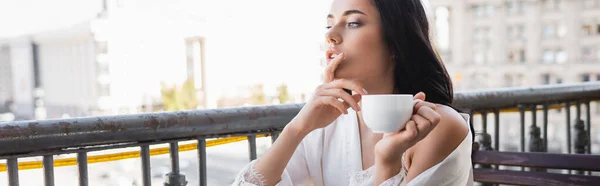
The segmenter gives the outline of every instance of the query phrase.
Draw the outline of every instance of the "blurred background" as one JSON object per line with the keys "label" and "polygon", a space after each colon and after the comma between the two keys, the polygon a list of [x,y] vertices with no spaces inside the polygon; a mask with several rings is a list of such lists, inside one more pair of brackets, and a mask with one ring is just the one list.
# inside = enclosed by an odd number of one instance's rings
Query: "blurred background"
{"label": "blurred background", "polygon": [[[321,81],[324,62],[326,17],[331,0],[252,0],[0,0],[0,121],[29,120],[140,113],[304,102]],[[453,80],[456,91],[465,91],[593,81],[600,81],[600,0],[423,0],[430,20],[433,41]],[[249,161],[246,141],[208,148],[208,185],[225,185],[232,182],[236,174]],[[90,185],[140,185],[140,161],[135,159],[90,165]],[[565,146],[551,141],[564,141],[564,136],[558,134],[564,121],[560,110],[551,111],[548,131],[550,152],[564,152]],[[194,152],[183,152],[181,156],[182,169],[191,185],[197,185],[197,158]],[[154,185],[162,185],[164,176],[169,170],[168,155],[152,157],[152,171],[155,176]],[[57,185],[77,185],[77,167],[61,167],[55,169]],[[21,171],[21,185],[42,185],[42,170]],[[502,127],[502,139],[518,139],[518,125]],[[270,139],[258,139],[259,156],[269,147]],[[505,150],[518,149],[517,141],[503,141],[501,147]],[[593,122],[600,118],[600,106],[592,102]],[[518,115],[503,117],[501,123],[518,122]],[[600,141],[600,131],[592,131],[593,144],[597,146]],[[5,173],[0,173],[0,185],[7,183]]]}

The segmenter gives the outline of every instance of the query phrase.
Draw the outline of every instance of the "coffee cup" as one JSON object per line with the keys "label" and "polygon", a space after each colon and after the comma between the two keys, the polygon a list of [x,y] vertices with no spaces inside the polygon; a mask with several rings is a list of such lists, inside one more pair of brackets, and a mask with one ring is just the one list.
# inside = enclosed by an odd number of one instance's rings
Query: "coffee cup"
{"label": "coffee cup", "polygon": [[377,133],[394,133],[403,129],[413,114],[413,107],[417,101],[413,99],[413,95],[407,94],[377,94],[375,95],[363,95],[361,101],[361,110],[363,119],[368,128]]}

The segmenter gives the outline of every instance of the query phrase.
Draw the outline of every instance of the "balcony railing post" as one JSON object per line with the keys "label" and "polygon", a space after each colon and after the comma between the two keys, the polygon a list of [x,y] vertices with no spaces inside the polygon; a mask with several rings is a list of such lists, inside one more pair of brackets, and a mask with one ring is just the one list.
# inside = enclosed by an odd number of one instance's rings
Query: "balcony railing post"
{"label": "balcony railing post", "polygon": [[548,152],[548,117],[549,107],[547,103],[544,103],[543,106],[543,143],[543,147],[542,151],[544,152]]}
{"label": "balcony railing post", "polygon": [[592,148],[591,139],[591,111],[590,102],[589,100],[585,102],[586,108],[586,125],[588,141],[587,152],[589,154],[591,154],[591,146]]}
{"label": "balcony railing post", "polygon": [[565,104],[566,118],[566,124],[567,146],[567,150],[568,154],[571,154],[572,152],[572,144],[571,125],[571,107],[570,102],[566,102]]}
{"label": "balcony railing post", "polygon": [[537,107],[538,106],[534,105],[531,110],[532,114],[532,124],[530,128],[529,137],[530,137],[529,150],[531,152],[543,152],[544,147],[543,141],[540,136],[541,135],[541,131],[540,127],[537,126]]}
{"label": "balcony railing post", "polygon": [[[488,115],[487,111],[483,111],[481,112],[482,122],[482,132],[479,136],[479,140],[478,138],[479,143],[481,143],[480,150],[482,150],[489,151],[494,150],[491,146],[491,137],[488,133],[487,130],[487,115]],[[481,165],[482,168],[491,168],[491,165]]]}
{"label": "balcony railing post", "polygon": [[525,112],[526,110],[524,105],[519,105],[520,121],[520,150],[521,152],[525,152]]}
{"label": "balcony railing post", "polygon": [[[529,138],[530,136],[529,151],[532,152],[543,152],[544,146],[543,141],[540,136],[541,134],[540,127],[537,126],[537,105],[533,105],[531,110],[532,114],[532,124],[530,128]],[[530,170],[537,172],[542,172],[546,171],[543,169],[533,168]]]}
{"label": "balcony railing post", "polygon": [[206,139],[203,137],[198,137],[198,143],[197,143],[199,166],[199,178],[200,186],[206,186],[207,184],[207,170],[206,151]]}
{"label": "balcony railing post", "polygon": [[[494,133],[495,133],[494,136],[495,147],[494,147],[496,151],[500,151],[500,140],[499,142],[500,134],[500,125],[499,127],[500,119],[500,113],[499,109],[495,109],[494,112],[494,119],[495,117],[494,128],[495,126]],[[498,165],[494,168],[498,169],[501,167]]]}
{"label": "balcony railing post", "polygon": [[145,145],[141,146],[140,154],[142,166],[142,182],[144,186],[151,186],[151,170],[150,157],[150,153],[149,146],[148,145]]}
{"label": "balcony railing post", "polygon": [[[525,152],[525,113],[526,109],[524,105],[519,105],[518,108],[519,108],[520,122],[520,150],[521,152]],[[524,171],[526,169],[523,167],[520,169]]]}
{"label": "balcony railing post", "polygon": [[249,157],[250,161],[257,159],[257,154],[256,139],[256,135],[252,134],[253,135],[248,135],[248,139],[249,151]]}
{"label": "balcony railing post", "polygon": [[[587,153],[590,154],[591,154],[592,141],[591,140],[591,111],[590,102],[588,99],[585,103],[586,107],[586,118],[587,138]],[[590,174],[593,172],[589,171],[587,173],[588,175],[592,175]]]}
{"label": "balcony railing post", "polygon": [[496,110],[495,108],[494,113],[494,149],[498,151],[500,150],[500,140],[499,142],[500,134],[500,112],[497,108]]}
{"label": "balcony railing post", "polygon": [[47,186],[54,186],[54,166],[53,155],[45,155],[43,158],[44,179],[44,185]]}
{"label": "balcony railing post", "polygon": [[272,143],[276,143],[275,142],[279,135],[279,131],[275,130],[271,133],[271,137]]}
{"label": "balcony railing post", "polygon": [[172,142],[171,141],[169,151],[170,149],[171,168],[171,172],[166,175],[164,186],[183,186],[187,185],[187,182],[184,174],[180,173],[179,160],[179,154],[178,143],[176,142]]}
{"label": "balcony railing post", "polygon": [[[575,143],[575,153],[578,154],[585,154],[586,152],[586,147],[588,147],[589,142],[587,134],[585,127],[585,124],[583,120],[581,120],[581,105],[580,101],[576,101],[576,119],[574,127],[575,129],[576,134]],[[582,171],[577,171],[577,174],[584,174],[584,172]]]}
{"label": "balcony railing post", "polygon": [[7,160],[7,164],[8,180],[8,185],[11,186],[19,186],[19,177],[18,162],[17,158],[11,158]]}
{"label": "balcony railing post", "polygon": [[87,153],[85,152],[79,152],[78,154],[77,152],[77,157],[79,176],[79,186],[87,186],[88,184],[88,168]]}

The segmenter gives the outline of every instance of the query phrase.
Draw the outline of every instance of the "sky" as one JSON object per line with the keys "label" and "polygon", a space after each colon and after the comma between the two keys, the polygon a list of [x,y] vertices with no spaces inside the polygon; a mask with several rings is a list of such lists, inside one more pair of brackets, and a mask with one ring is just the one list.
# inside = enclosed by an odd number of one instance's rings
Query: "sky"
{"label": "sky", "polygon": [[[208,60],[209,66],[208,79],[214,84],[229,85],[233,84],[244,85],[259,82],[271,85],[285,82],[289,85],[292,92],[301,92],[312,91],[319,82],[321,70],[320,60],[323,56],[320,46],[324,41],[326,18],[331,0],[167,0],[111,0],[113,6],[120,6],[129,9],[130,15],[125,16],[133,19],[137,16],[151,16],[158,12],[179,19],[183,18],[189,20],[205,22],[205,27],[196,27],[184,24],[177,24],[169,20],[159,20],[131,25],[121,25],[117,32],[131,32],[136,38],[127,37],[116,40],[125,43],[129,40],[137,42],[146,38],[153,38],[153,42],[173,42],[169,40],[153,37],[152,33],[144,30],[176,33],[182,30],[192,30],[206,36],[210,46],[206,48],[210,56]],[[102,0],[0,0],[0,38],[12,37],[62,28],[95,18],[102,6]],[[121,69],[133,69],[146,65],[147,74],[162,71],[170,72],[163,77],[152,77],[144,79],[155,87],[161,78],[175,80],[183,78],[185,72],[181,70],[184,64],[163,66],[147,66],[146,62],[152,60],[168,60],[161,47],[142,50],[153,55],[143,59],[136,58],[119,64],[129,66]],[[141,82],[126,72],[120,72],[120,77],[133,82]],[[172,28],[173,25],[184,25],[184,29]],[[129,88],[130,83],[122,83],[122,88]],[[182,58],[176,60],[184,60],[184,55],[176,55]],[[175,52],[184,50],[170,48]],[[141,46],[122,45],[132,47],[149,47]]]}
{"label": "sky", "polygon": [[[21,35],[27,33],[35,32],[67,26],[79,22],[95,17],[96,13],[101,9],[102,0],[0,0],[0,22],[2,26],[0,30],[0,38]],[[305,0],[303,1],[299,0],[294,2],[300,2],[307,7],[328,7],[331,0]],[[225,0],[212,0],[203,3],[211,6],[211,4],[221,4],[231,1]],[[246,1],[247,5],[237,5],[244,8],[253,7],[254,2],[259,2],[265,0],[252,0]],[[254,6],[258,9],[263,8],[271,8],[266,6],[258,7]],[[180,0],[173,0],[174,3],[182,1]],[[428,6],[428,0],[423,2]],[[210,11],[210,8],[203,11]],[[208,0],[198,0],[199,2]],[[287,2],[283,0],[279,2]]]}

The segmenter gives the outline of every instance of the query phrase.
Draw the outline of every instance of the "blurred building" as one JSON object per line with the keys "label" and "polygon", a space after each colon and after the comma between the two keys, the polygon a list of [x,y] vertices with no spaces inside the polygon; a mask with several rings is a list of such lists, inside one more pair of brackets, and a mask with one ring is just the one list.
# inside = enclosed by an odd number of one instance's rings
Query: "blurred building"
{"label": "blurred building", "polygon": [[30,39],[25,37],[19,37],[0,41],[0,108],[1,112],[12,112],[19,119],[30,119],[34,117],[35,89],[37,84],[36,77],[37,64],[33,55],[33,45]]}
{"label": "blurred building", "polygon": [[433,38],[440,54],[453,78],[457,90],[467,90],[487,88],[537,85],[542,84],[568,83],[600,80],[600,0],[430,0],[429,12]]}
{"label": "blurred building", "polygon": [[124,3],[120,1],[104,0],[103,9],[96,18],[64,28],[25,35],[18,38],[12,38],[0,41],[0,102],[13,99],[16,106],[25,105],[31,120],[36,113],[38,119],[113,114],[124,114],[150,111],[161,99],[161,83],[181,85],[188,77],[194,78],[198,96],[202,101],[200,108],[207,108],[205,80],[204,37],[199,31],[203,23],[191,20],[183,21],[171,12],[154,12],[151,7],[142,8],[149,3],[137,2]]}

